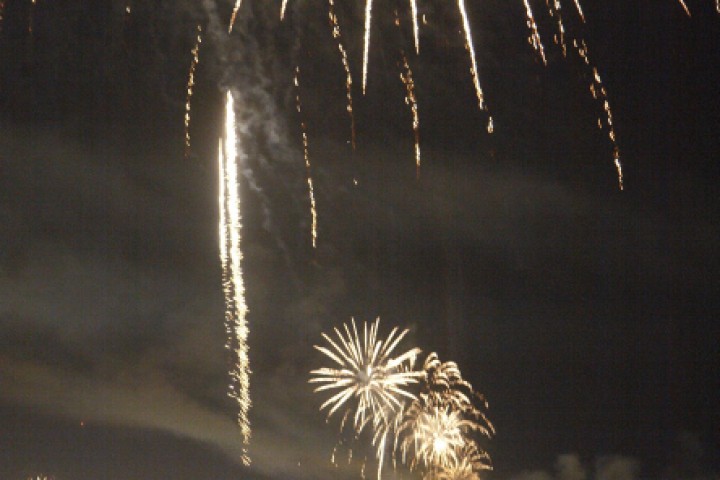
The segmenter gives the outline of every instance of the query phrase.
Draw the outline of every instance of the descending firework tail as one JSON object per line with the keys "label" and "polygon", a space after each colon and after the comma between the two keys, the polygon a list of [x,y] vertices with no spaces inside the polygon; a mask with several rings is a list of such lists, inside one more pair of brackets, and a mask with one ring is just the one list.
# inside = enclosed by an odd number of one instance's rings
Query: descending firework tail
{"label": "descending firework tail", "polygon": [[296,97],[296,109],[301,118],[301,125],[304,160],[307,173],[307,179],[311,216],[312,221],[311,228],[312,247],[317,248],[317,231],[318,217],[317,212],[311,168],[309,153],[309,145],[306,124],[302,117],[302,106],[300,94],[300,71],[299,66],[295,68],[294,84],[297,90]]}
{"label": "descending firework tail", "polygon": [[202,29],[199,24],[197,27],[197,33],[196,42],[191,52],[192,54],[192,59],[188,75],[188,80],[186,90],[186,97],[184,126],[185,146],[185,157],[189,157],[191,144],[190,139],[190,129],[189,131],[191,115],[191,100],[195,83],[195,73],[199,60],[199,51],[202,40]]}
{"label": "descending firework tail", "polygon": [[362,86],[363,95],[366,91],[369,57],[370,39],[372,20],[372,14],[373,0],[366,0],[364,38],[363,61]]}
{"label": "descending firework tail", "polygon": [[334,0],[328,0],[329,9],[328,14],[332,31],[333,38],[336,39],[346,79],[346,96],[347,104],[346,109],[350,118],[351,126],[351,145],[354,151],[356,147],[356,133],[353,107],[352,84],[353,84],[347,52],[342,41],[342,35],[338,19],[334,9],[335,5]]}
{"label": "descending firework tail", "polygon": [[588,47],[584,40],[573,40],[573,47],[586,66],[591,69],[591,81],[589,87],[590,92],[594,99],[601,103],[604,114],[604,122],[599,117],[598,122],[599,128],[607,127],[608,137],[613,147],[613,159],[618,179],[619,190],[623,190],[624,186],[622,165],[620,159],[620,151],[614,126],[613,120],[613,116],[608,97],[607,90],[603,83],[602,79],[596,66],[591,63]]}
{"label": "descending firework tail", "polygon": [[236,0],[231,16],[229,23],[228,29],[228,33],[232,33],[237,14],[241,6],[242,2],[242,0]]}
{"label": "descending firework tail", "polygon": [[420,125],[419,118],[419,111],[412,71],[405,52],[401,49],[401,56],[403,72],[400,73],[400,78],[406,89],[406,95],[405,100],[411,112],[412,118],[412,126],[414,137],[415,160],[416,166],[416,178],[419,178],[421,161],[420,141],[419,130]]}
{"label": "descending firework tail", "polygon": [[349,324],[343,324],[343,330],[335,328],[336,340],[326,334],[321,334],[329,346],[315,346],[316,349],[328,357],[337,365],[333,367],[325,367],[311,371],[309,383],[320,384],[314,391],[319,392],[331,391],[333,395],[321,405],[320,410],[328,408],[328,418],[343,407],[347,407],[345,417],[351,416],[354,430],[359,433],[370,423],[376,430],[390,423],[397,412],[402,410],[405,401],[417,399],[415,395],[409,391],[408,386],[417,383],[425,374],[412,369],[420,350],[414,347],[398,356],[392,356],[395,349],[409,331],[405,330],[398,334],[398,329],[394,328],[384,341],[378,338],[379,318],[371,324],[364,322],[361,336],[353,318]]}
{"label": "descending firework tail", "polygon": [[543,64],[547,64],[544,47],[538,29],[529,0],[524,0],[526,11],[527,24],[530,30],[530,36],[528,40],[529,42],[537,52],[542,60]]}
{"label": "descending firework tail", "polygon": [[444,467],[429,472],[424,478],[424,480],[481,480],[480,472],[488,470],[492,470],[492,466],[489,455],[485,452],[479,451],[476,445],[470,444],[464,446],[460,451],[457,456],[450,459]]}
{"label": "descending firework tail", "polygon": [[484,95],[479,80],[479,74],[477,66],[476,56],[473,44],[472,34],[469,22],[464,0],[457,0],[458,8],[461,15],[462,22],[465,39],[465,45],[470,57],[471,65],[470,71],[475,89],[479,107],[482,111],[487,109],[484,100]]}
{"label": "descending firework tail", "polygon": [[287,4],[288,0],[283,0],[282,2],[280,14],[280,19],[283,20],[284,20]]}
{"label": "descending firework tail", "polygon": [[413,31],[416,54],[420,54],[419,34],[418,15],[417,0],[410,0],[411,13],[412,17],[413,25]]}
{"label": "descending firework tail", "polygon": [[565,28],[561,11],[561,4],[559,0],[546,0],[549,15],[556,19],[557,31],[554,37],[554,42],[561,47],[563,57],[567,57],[567,46],[565,38]]}
{"label": "descending firework tail", "polygon": [[583,23],[585,23],[585,18],[583,10],[579,0],[574,0],[575,5],[579,15]]}
{"label": "descending firework tail", "polygon": [[219,192],[220,214],[220,252],[223,287],[226,308],[225,319],[228,338],[227,344],[232,356],[230,396],[237,401],[239,410],[237,418],[243,441],[243,463],[249,466],[250,460],[247,449],[251,435],[249,416],[251,401],[249,391],[249,379],[250,373],[247,338],[249,332],[246,318],[248,310],[246,305],[242,266],[240,197],[239,192],[238,143],[232,94],[228,91],[226,99],[226,113],[224,141],[220,141],[219,155],[220,183]]}
{"label": "descending firework tail", "polygon": [[684,0],[678,0],[680,4],[685,11],[688,16],[691,16],[691,13],[687,5]]}

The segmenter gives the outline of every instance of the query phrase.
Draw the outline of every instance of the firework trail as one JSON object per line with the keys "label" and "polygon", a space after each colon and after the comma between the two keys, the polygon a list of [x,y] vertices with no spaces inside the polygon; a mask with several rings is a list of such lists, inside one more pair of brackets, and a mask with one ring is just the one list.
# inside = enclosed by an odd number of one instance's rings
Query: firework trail
{"label": "firework trail", "polygon": [[406,95],[405,100],[410,109],[412,116],[412,125],[414,137],[414,142],[416,169],[416,178],[419,178],[420,173],[421,157],[419,131],[419,113],[412,71],[409,65],[405,52],[401,50],[403,72],[400,73],[400,78],[406,88]]}
{"label": "firework trail", "polygon": [[717,13],[719,13],[720,15],[720,0],[716,0],[716,9]]}
{"label": "firework trail", "polygon": [[296,88],[296,108],[301,120],[300,124],[302,132],[304,158],[307,174],[307,179],[312,221],[311,229],[312,243],[313,248],[317,248],[317,213],[315,196],[311,171],[311,166],[309,156],[309,148],[307,130],[306,124],[302,117],[302,106],[300,94],[300,69],[298,65],[295,70],[294,84]]}
{"label": "firework trail", "polygon": [[286,12],[287,2],[289,0],[283,0],[282,2],[280,14],[280,19],[281,21],[284,20],[285,12]]}
{"label": "firework trail", "polygon": [[414,39],[416,54],[420,54],[419,37],[418,12],[417,5],[417,0],[410,0],[411,14],[412,15]]}
{"label": "firework trail", "polygon": [[192,55],[192,59],[189,71],[186,92],[185,117],[184,120],[185,154],[185,158],[189,157],[191,144],[190,139],[190,131],[189,131],[191,115],[191,100],[195,83],[195,71],[199,61],[199,51],[202,40],[202,29],[199,24],[197,27],[197,32],[196,43],[191,51]]}
{"label": "firework trail", "polygon": [[346,77],[346,94],[347,104],[346,109],[350,118],[351,126],[351,144],[354,151],[356,147],[356,135],[355,122],[353,108],[352,85],[352,77],[347,52],[343,44],[339,22],[335,10],[334,0],[328,0],[329,6],[328,12],[333,38],[337,40],[338,50],[341,56],[341,59]]}
{"label": "firework trail", "polygon": [[241,6],[242,2],[242,0],[236,0],[236,2],[233,9],[229,23],[228,32],[228,33],[232,33],[232,31],[236,18],[238,12]]}
{"label": "firework trail", "polygon": [[225,142],[221,141],[219,152],[220,184],[219,190],[220,214],[220,251],[223,287],[226,308],[225,319],[228,336],[227,345],[233,355],[233,364],[230,371],[231,382],[229,395],[237,401],[239,409],[237,418],[243,439],[243,453],[242,460],[245,465],[250,465],[250,460],[247,450],[251,435],[250,423],[248,415],[251,404],[249,389],[249,379],[250,373],[247,338],[249,333],[246,318],[248,310],[246,304],[242,268],[240,198],[238,180],[239,175],[236,127],[233,95],[228,91],[226,103]]}
{"label": "firework trail", "polygon": [[431,475],[426,476],[423,480],[481,480],[479,472],[486,470],[492,470],[489,455],[485,452],[480,452],[475,445],[470,444],[463,447],[458,454],[456,459],[449,460],[447,465],[436,472],[431,472]]}
{"label": "firework trail", "polygon": [[540,56],[544,65],[547,65],[547,61],[545,55],[544,46],[542,42],[529,0],[524,0],[526,11],[527,24],[530,30],[530,36],[528,39],[529,42]]}
{"label": "firework trail", "polygon": [[583,23],[587,22],[586,21],[585,18],[580,2],[580,0],[574,0],[575,5],[579,15]]}
{"label": "firework trail", "polygon": [[358,435],[369,422],[376,428],[389,424],[395,414],[402,409],[404,400],[414,400],[416,396],[407,389],[409,385],[417,383],[424,374],[413,370],[415,359],[420,352],[419,348],[413,348],[398,356],[392,357],[393,351],[409,331],[405,330],[398,334],[398,329],[394,328],[385,340],[378,339],[379,318],[369,326],[365,321],[361,337],[352,318],[350,326],[343,324],[344,333],[335,327],[337,341],[323,333],[323,337],[331,347],[315,346],[315,348],[335,362],[339,368],[320,368],[310,372],[312,377],[308,382],[322,384],[313,391],[339,390],[321,405],[320,410],[329,407],[328,418],[352,399],[357,401],[354,409],[349,407],[344,416],[353,415],[353,426]]}
{"label": "firework trail", "polygon": [[546,4],[548,8],[549,15],[557,19],[557,32],[554,37],[554,42],[561,46],[563,58],[567,56],[567,45],[565,39],[565,28],[562,17],[561,10],[561,5],[559,0],[546,0]]}
{"label": "firework trail", "polygon": [[470,71],[472,76],[473,82],[475,89],[479,107],[482,110],[487,110],[484,101],[484,95],[479,82],[479,73],[477,67],[476,57],[473,43],[472,36],[464,0],[458,0],[457,3],[462,19],[463,28],[465,37],[465,45],[470,57],[471,63],[471,67]]}
{"label": "firework trail", "polygon": [[681,5],[689,17],[691,16],[691,13],[689,9],[684,0],[678,0]]}
{"label": "firework trail", "polygon": [[370,43],[370,37],[372,21],[372,12],[373,0],[366,0],[365,17],[364,49],[363,52],[363,64],[362,87],[363,95],[365,94],[366,90]]}
{"label": "firework trail", "polygon": [[[583,61],[592,71],[592,79],[589,88],[591,94],[597,101],[601,102],[605,115],[605,121],[608,131],[608,137],[613,146],[613,160],[617,172],[619,189],[623,190],[624,186],[622,165],[620,159],[620,152],[614,127],[613,120],[613,116],[606,89],[596,66],[594,66],[590,60],[588,47],[584,40],[574,40],[573,45],[578,55]],[[603,129],[603,123],[601,119],[598,119],[598,127]]]}

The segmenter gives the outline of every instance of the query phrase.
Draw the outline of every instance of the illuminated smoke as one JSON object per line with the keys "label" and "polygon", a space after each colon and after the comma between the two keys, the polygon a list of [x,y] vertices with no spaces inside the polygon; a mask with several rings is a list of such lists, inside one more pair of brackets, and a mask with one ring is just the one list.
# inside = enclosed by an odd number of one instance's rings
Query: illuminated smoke
{"label": "illuminated smoke", "polygon": [[307,180],[310,204],[312,222],[311,229],[312,244],[313,248],[317,248],[317,211],[313,183],[309,153],[309,146],[306,123],[303,119],[302,106],[300,94],[300,69],[298,65],[295,70],[294,83],[296,90],[296,108],[301,120],[301,126],[303,145],[304,160],[307,173]]}
{"label": "illuminated smoke", "polygon": [[199,24],[197,27],[197,32],[196,43],[191,51],[192,55],[192,59],[189,71],[186,92],[185,117],[184,121],[185,153],[186,158],[189,156],[190,152],[191,143],[189,127],[190,127],[191,114],[191,100],[195,83],[195,73],[199,60],[199,51],[202,40],[202,29]]}
{"label": "illuminated smoke", "polygon": [[251,433],[248,413],[251,406],[249,390],[250,371],[247,339],[249,331],[246,318],[248,310],[246,303],[242,269],[240,197],[238,179],[239,175],[238,160],[238,142],[232,93],[228,92],[226,99],[226,113],[224,143],[221,138],[219,152],[220,184],[219,191],[220,213],[220,254],[222,269],[222,278],[226,309],[225,314],[225,323],[228,336],[227,346],[231,353],[233,361],[229,372],[231,379],[229,395],[237,401],[239,409],[237,419],[243,439],[243,451],[242,460],[245,465],[251,464],[248,449]]}

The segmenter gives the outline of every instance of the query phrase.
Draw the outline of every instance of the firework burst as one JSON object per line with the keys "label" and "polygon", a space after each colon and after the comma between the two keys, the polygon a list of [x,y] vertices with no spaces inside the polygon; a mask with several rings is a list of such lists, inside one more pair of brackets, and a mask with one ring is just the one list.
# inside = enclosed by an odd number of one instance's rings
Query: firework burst
{"label": "firework burst", "polygon": [[353,318],[350,324],[343,324],[343,331],[335,328],[336,340],[325,334],[321,334],[330,346],[315,346],[315,348],[335,362],[336,367],[322,368],[311,371],[310,383],[321,384],[313,390],[317,392],[332,391],[333,395],[321,405],[320,409],[329,408],[328,417],[344,406],[349,406],[346,415],[352,415],[354,429],[359,434],[369,422],[375,427],[389,423],[395,414],[402,409],[405,400],[415,400],[416,396],[408,390],[408,386],[416,384],[424,373],[412,370],[420,350],[414,347],[398,356],[392,356],[395,349],[409,331],[405,330],[399,333],[395,327],[384,341],[378,338],[379,317],[371,324],[364,323],[361,336]]}

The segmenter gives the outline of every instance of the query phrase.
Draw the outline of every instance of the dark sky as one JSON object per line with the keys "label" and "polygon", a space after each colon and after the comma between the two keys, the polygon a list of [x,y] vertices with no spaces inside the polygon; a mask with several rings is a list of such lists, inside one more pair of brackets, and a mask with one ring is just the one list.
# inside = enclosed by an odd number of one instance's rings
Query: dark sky
{"label": "dark sky", "polygon": [[[327,22],[327,2],[291,0],[286,21],[278,22],[279,1],[244,0],[233,36],[225,31],[233,2],[217,1],[6,0],[3,4],[0,37],[0,478],[12,480],[43,474],[62,480],[360,478],[361,445],[351,466],[330,466],[338,425],[316,410],[323,400],[307,383],[309,370],[329,363],[311,347],[336,325],[381,317],[381,336],[395,326],[411,329],[404,345],[457,362],[465,378],[488,398],[497,436],[488,445],[496,469],[487,478],[524,480],[647,479],[714,479],[720,470],[720,296],[719,279],[720,19],[713,0],[687,0],[690,19],[676,0],[584,2],[586,24],[580,23],[572,1],[562,0],[568,39],[585,37],[608,94],[625,173],[625,191],[619,191],[607,132],[596,127],[603,107],[589,95],[590,73],[571,50],[566,59],[552,39],[555,28],[543,1],[532,1],[549,60],[544,67],[528,43],[523,2],[502,0],[468,1],[480,74],[496,133],[486,133],[487,113],[478,110],[455,2],[419,1],[428,23],[422,27],[421,56],[413,55],[406,2],[399,2],[403,31],[393,26],[394,1],[377,2],[367,95],[360,90],[364,1],[336,1],[353,75],[357,149],[350,149],[343,68]],[[227,396],[228,370],[218,252],[216,152],[227,88],[236,95],[243,160],[242,200],[244,265],[250,326],[252,469],[240,466],[236,407]],[[292,77],[296,64],[301,67],[300,85],[318,213],[318,249],[311,249],[308,191]],[[422,167],[416,180],[410,115],[399,78],[400,47],[409,53],[419,101]],[[185,87],[197,23],[205,29],[192,104],[192,155],[184,158]]]}

